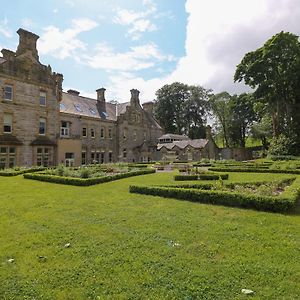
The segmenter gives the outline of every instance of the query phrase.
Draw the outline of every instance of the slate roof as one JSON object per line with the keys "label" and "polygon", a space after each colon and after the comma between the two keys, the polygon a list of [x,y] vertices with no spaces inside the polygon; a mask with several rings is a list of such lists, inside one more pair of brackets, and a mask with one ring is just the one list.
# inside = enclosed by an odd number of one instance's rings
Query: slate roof
{"label": "slate roof", "polygon": [[12,135],[8,134],[4,135],[0,135],[0,145],[10,144],[11,145],[21,145],[23,144],[19,139]]}
{"label": "slate roof", "polygon": [[160,150],[164,147],[168,150],[171,150],[175,148],[173,147],[177,147],[180,149],[184,149],[188,146],[190,146],[196,149],[201,149],[205,147],[208,142],[208,140],[206,139],[196,139],[192,140],[188,139],[188,140],[175,141],[170,143],[160,143],[157,145],[157,149]]}
{"label": "slate roof", "polygon": [[117,110],[116,108],[117,104],[113,104],[108,102],[105,103],[105,110],[100,111],[97,106],[97,100],[86,97],[76,95],[63,92],[62,96],[62,100],[60,103],[60,112],[67,113],[75,115],[85,116],[94,118],[98,119],[116,121],[117,119]]}
{"label": "slate roof", "polygon": [[[125,113],[128,106],[130,106],[130,102],[120,103],[115,103],[105,102],[103,107],[97,105],[97,100],[90,98],[74,94],[68,93],[63,92],[62,97],[60,104],[60,112],[65,113],[81,116],[92,117],[101,120],[105,120],[116,121],[118,116]],[[144,110],[145,115],[152,127],[156,128],[161,129],[161,128],[157,121],[153,117],[153,116]]]}

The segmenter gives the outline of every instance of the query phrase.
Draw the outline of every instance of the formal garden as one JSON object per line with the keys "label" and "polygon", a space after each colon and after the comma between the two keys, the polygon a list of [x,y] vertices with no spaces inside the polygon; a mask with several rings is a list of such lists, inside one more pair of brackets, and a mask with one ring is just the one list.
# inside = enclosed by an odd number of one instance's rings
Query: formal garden
{"label": "formal garden", "polygon": [[[163,163],[94,165],[82,168],[67,168],[60,166],[54,169],[6,170],[11,176],[0,176],[0,212],[1,216],[0,237],[0,293],[3,299],[176,299],[282,299],[293,299],[300,294],[299,273],[299,243],[300,213],[299,204],[300,180],[298,160],[275,161],[266,159],[247,162],[201,160],[196,163],[178,162],[171,164]],[[90,186],[75,186],[86,185],[85,180],[97,180]]]}

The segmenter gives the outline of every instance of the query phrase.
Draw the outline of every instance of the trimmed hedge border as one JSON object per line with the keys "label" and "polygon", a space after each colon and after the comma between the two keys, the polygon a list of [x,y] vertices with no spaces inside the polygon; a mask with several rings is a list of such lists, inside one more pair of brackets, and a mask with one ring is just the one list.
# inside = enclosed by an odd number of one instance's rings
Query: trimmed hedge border
{"label": "trimmed hedge border", "polygon": [[227,180],[229,176],[228,174],[220,174],[214,173],[216,174],[212,174],[206,173],[208,174],[203,173],[205,174],[193,175],[175,175],[174,178],[175,181],[179,181],[194,180],[217,180],[221,177],[222,180]]}
{"label": "trimmed hedge border", "polygon": [[219,172],[217,171],[224,172],[244,172],[263,173],[274,173],[291,174],[300,174],[300,170],[289,170],[273,169],[269,169],[251,168],[224,168],[212,167],[207,170]]}
{"label": "trimmed hedge border", "polygon": [[39,173],[33,174],[23,174],[24,178],[48,182],[68,185],[83,186],[87,186],[94,185],[107,182],[129,177],[148,174],[155,173],[155,169],[145,169],[147,170],[142,170],[123,173],[118,174],[114,175],[105,176],[97,178],[88,178],[86,179],[80,178],[64,177],[60,176],[43,174]]}
{"label": "trimmed hedge border", "polygon": [[32,173],[46,170],[48,168],[44,167],[36,167],[38,168],[22,169],[24,170],[14,171],[7,172],[3,171],[0,171],[0,176],[15,176],[27,173]]}
{"label": "trimmed hedge border", "polygon": [[300,178],[297,178],[291,186],[286,189],[282,196],[275,197],[267,196],[259,196],[252,194],[244,194],[231,192],[200,189],[195,189],[167,187],[129,186],[129,193],[134,193],[150,195],[196,202],[202,203],[228,206],[254,209],[258,210],[276,212],[287,212],[295,208],[298,199],[300,195]]}

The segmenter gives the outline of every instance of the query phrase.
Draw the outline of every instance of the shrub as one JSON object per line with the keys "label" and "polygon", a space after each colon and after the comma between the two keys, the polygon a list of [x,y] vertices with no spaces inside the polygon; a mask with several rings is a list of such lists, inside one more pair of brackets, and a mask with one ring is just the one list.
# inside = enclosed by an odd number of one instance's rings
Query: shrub
{"label": "shrub", "polygon": [[155,169],[144,169],[146,170],[133,171],[125,173],[121,173],[113,175],[104,176],[95,178],[82,178],[66,177],[54,175],[44,174],[39,173],[33,174],[23,174],[24,178],[55,183],[70,185],[81,186],[88,186],[97,184],[111,181],[128,177],[141,175],[155,173]]}
{"label": "shrub", "polygon": [[243,172],[262,173],[276,173],[295,174],[300,174],[300,170],[291,170],[273,169],[255,168],[246,168],[242,167],[238,168],[227,167],[229,168],[223,167],[213,167],[209,168],[210,171],[231,172]]}
{"label": "shrub", "polygon": [[135,193],[158,196],[204,203],[238,207],[245,208],[250,208],[267,211],[278,212],[285,212],[290,210],[295,207],[297,199],[299,195],[299,189],[290,189],[288,196],[286,193],[284,197],[260,196],[253,194],[244,194],[232,192],[200,189],[191,189],[171,187],[158,187],[136,186],[130,186],[129,190],[131,193]]}
{"label": "shrub", "polygon": [[84,168],[80,169],[80,177],[83,178],[89,178],[91,174],[91,172],[89,168]]}
{"label": "shrub", "polygon": [[0,171],[0,176],[15,176],[27,173],[32,173],[45,170],[47,168],[43,167],[36,167],[28,168],[16,167],[18,168],[10,169],[5,169]]}
{"label": "shrub", "polygon": [[175,175],[174,178],[175,181],[179,181],[194,180],[217,180],[220,178],[224,180],[227,180],[229,176],[228,174],[209,173],[208,173],[202,173],[204,174],[188,175]]}

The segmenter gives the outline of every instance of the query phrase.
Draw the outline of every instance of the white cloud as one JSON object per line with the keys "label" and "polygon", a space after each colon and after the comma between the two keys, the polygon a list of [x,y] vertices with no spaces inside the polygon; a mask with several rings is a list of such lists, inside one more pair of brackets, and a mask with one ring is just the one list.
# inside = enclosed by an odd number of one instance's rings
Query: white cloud
{"label": "white cloud", "polygon": [[150,68],[154,66],[156,61],[162,61],[167,60],[169,61],[175,59],[171,56],[166,56],[161,53],[158,48],[156,44],[150,43],[140,46],[135,47],[131,47],[129,51],[125,52],[117,52],[111,47],[104,43],[96,45],[95,53],[91,56],[86,54],[81,57],[81,61],[89,66],[93,68],[99,69],[103,69],[107,71],[120,71],[124,72],[128,71],[132,72]]}
{"label": "white cloud", "polygon": [[76,50],[80,49],[84,50],[87,46],[77,37],[80,33],[92,30],[99,25],[96,22],[90,19],[84,18],[80,19],[73,19],[71,27],[67,29],[62,31],[58,28],[54,26],[49,26],[43,29],[44,31],[38,43],[38,49],[41,54],[50,54],[57,58],[62,59],[72,56],[76,57]]}
{"label": "white cloud", "polygon": [[59,13],[58,12],[58,9],[56,8],[54,8],[52,12],[55,14]]}
{"label": "white cloud", "polygon": [[148,80],[132,74],[115,74],[110,77],[111,84],[107,89],[113,91],[116,98],[123,99],[124,91],[129,91],[131,87],[138,88],[141,92],[141,101],[149,101],[155,97],[155,91],[164,85],[177,81],[192,84],[202,85],[206,88],[211,88],[216,92],[227,91],[231,93],[238,93],[249,89],[243,85],[233,82],[233,76],[237,65],[245,54],[258,48],[273,35],[281,31],[288,31],[300,35],[300,7],[297,0],[278,0],[275,6],[273,0],[229,0],[225,1],[213,0],[208,1],[186,0],[186,9],[189,15],[186,31],[186,40],[185,44],[186,54],[178,62],[174,71],[168,75]]}
{"label": "white cloud", "polygon": [[7,18],[5,18],[1,21],[0,22],[0,34],[4,35],[6,38],[10,38],[14,36],[13,35],[12,30],[8,27],[8,23],[9,23]]}
{"label": "white cloud", "polygon": [[34,23],[32,19],[28,18],[25,18],[21,20],[21,23],[24,28],[29,29],[33,27],[34,25]]}
{"label": "white cloud", "polygon": [[151,32],[157,30],[157,26],[151,21],[151,17],[156,13],[157,9],[155,3],[151,0],[143,0],[143,5],[147,8],[143,11],[138,11],[140,12],[124,9],[117,9],[115,18],[113,20],[114,23],[129,27],[127,35],[133,39],[131,40],[137,40],[141,37],[143,32]]}

